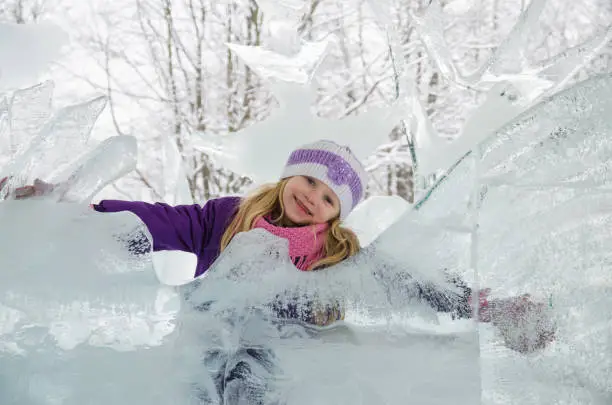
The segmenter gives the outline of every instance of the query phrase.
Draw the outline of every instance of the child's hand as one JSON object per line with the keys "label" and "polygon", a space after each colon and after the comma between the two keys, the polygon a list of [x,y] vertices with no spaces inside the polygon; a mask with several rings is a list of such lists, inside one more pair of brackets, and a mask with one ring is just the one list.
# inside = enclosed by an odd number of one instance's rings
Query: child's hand
{"label": "child's hand", "polygon": [[314,314],[314,323],[319,326],[327,326],[339,320],[343,320],[344,316],[343,312],[339,305],[329,306],[323,308],[319,308],[315,309]]}
{"label": "child's hand", "polygon": [[[56,185],[45,182],[39,179],[35,179],[33,185],[28,185],[17,188],[11,196],[13,198],[18,199],[25,199],[37,196],[43,196],[51,194],[55,190]],[[0,180],[0,192],[7,185],[9,178],[5,177]]]}
{"label": "child's hand", "polygon": [[[491,288],[487,288],[478,291],[479,295],[478,316],[478,322],[491,322],[491,308],[489,304],[489,296],[491,292]],[[468,304],[472,307],[472,295],[468,299]]]}
{"label": "child's hand", "polygon": [[8,181],[8,177],[6,176],[0,179],[0,194],[7,183]]}
{"label": "child's hand", "polygon": [[490,301],[491,320],[498,329],[502,336],[506,346],[521,353],[529,353],[543,348],[555,338],[555,326],[549,315],[545,304],[533,302],[528,294],[523,296]]}

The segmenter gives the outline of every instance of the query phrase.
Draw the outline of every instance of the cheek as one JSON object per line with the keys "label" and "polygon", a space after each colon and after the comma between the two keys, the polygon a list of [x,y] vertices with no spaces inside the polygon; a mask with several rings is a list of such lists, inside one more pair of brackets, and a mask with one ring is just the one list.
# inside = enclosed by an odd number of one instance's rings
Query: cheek
{"label": "cheek", "polygon": [[330,207],[326,207],[323,214],[325,218],[325,221],[328,221],[334,218],[339,215],[339,210],[336,208]]}
{"label": "cheek", "polygon": [[285,208],[286,208],[291,205],[293,197],[292,188],[288,186],[286,186],[283,191],[280,197],[281,197],[282,203]]}

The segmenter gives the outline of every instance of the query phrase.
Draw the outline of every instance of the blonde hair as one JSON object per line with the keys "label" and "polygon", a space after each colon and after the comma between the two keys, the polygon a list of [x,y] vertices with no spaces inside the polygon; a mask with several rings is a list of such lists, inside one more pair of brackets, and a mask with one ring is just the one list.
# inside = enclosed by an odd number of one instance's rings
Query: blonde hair
{"label": "blonde hair", "polygon": [[[282,199],[282,193],[289,179],[285,179],[276,183],[263,186],[242,200],[236,214],[224,233],[221,240],[221,252],[226,248],[237,233],[251,230],[257,218],[271,214],[271,221],[278,226],[295,226],[284,214],[284,207]],[[349,229],[342,226],[339,216],[329,221],[329,226],[325,235],[326,239],[324,246],[324,257],[311,265],[308,270],[320,269],[334,265],[357,253],[360,249],[359,241],[355,233]]]}

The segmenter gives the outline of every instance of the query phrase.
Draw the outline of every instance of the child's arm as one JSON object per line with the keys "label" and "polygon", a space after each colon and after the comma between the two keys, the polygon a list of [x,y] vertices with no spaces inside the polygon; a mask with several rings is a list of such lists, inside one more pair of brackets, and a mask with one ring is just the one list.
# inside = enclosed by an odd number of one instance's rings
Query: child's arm
{"label": "child's arm", "polygon": [[[147,227],[153,239],[153,251],[168,250],[179,250],[194,253],[198,255],[208,240],[213,229],[216,207],[213,200],[206,204],[203,208],[198,205],[186,205],[172,206],[162,203],[148,204],[150,203],[115,200],[104,200],[97,204],[91,204],[92,208],[99,212],[111,212],[130,211],[139,217]],[[44,196],[54,192],[62,184],[51,184],[36,178],[33,184],[17,188],[12,197],[16,199],[25,199],[38,196]],[[0,191],[7,182],[9,178],[5,177],[0,180]]]}
{"label": "child's arm", "polygon": [[400,271],[391,264],[385,263],[374,271],[373,276],[387,292],[391,305],[403,306],[412,302],[420,302],[428,305],[437,312],[448,313],[453,319],[460,318],[469,318],[473,315],[470,303],[471,290],[461,279],[447,275],[447,285],[445,286],[415,279],[411,274],[405,271]]}
{"label": "child's arm", "polygon": [[285,320],[298,320],[307,324],[319,326],[327,326],[337,321],[344,319],[345,313],[344,307],[340,301],[336,299],[333,303],[321,304],[315,299],[304,296],[301,299],[297,297],[285,297],[277,296],[275,300],[271,303],[271,308],[277,318]]}
{"label": "child's arm", "polygon": [[153,239],[153,251],[170,250],[179,250],[198,254],[208,239],[210,233],[208,228],[212,225],[214,218],[214,211],[211,204],[206,204],[203,208],[198,205],[186,205],[172,206],[162,203],[149,204],[151,203],[114,200],[105,200],[91,206],[98,212],[113,212],[128,211],[138,216],[147,227]]}

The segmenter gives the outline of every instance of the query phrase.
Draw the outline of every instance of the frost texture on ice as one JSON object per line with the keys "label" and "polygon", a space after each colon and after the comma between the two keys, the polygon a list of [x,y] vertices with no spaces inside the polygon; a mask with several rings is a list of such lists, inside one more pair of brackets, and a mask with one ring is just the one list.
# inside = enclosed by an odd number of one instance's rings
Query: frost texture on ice
{"label": "frost texture on ice", "polygon": [[248,64],[260,77],[274,81],[278,80],[303,84],[309,83],[327,52],[333,36],[315,42],[303,40],[299,33],[299,26],[309,6],[307,2],[301,0],[291,1],[281,1],[257,0],[257,4],[265,16],[266,20],[265,28],[269,29],[269,36],[266,40],[266,46],[247,46],[239,44],[227,44],[227,46]]}
{"label": "frost texture on ice", "polygon": [[[147,256],[134,256],[127,251],[126,244],[141,244],[144,251],[151,244],[146,230],[136,216],[123,214],[105,216],[83,207],[70,204],[59,205],[46,201],[10,201],[0,204],[0,221],[4,225],[0,233],[2,252],[0,259],[0,314],[13,314],[16,318],[12,326],[2,331],[0,339],[4,354],[35,355],[47,349],[68,349],[85,342],[118,348],[148,343],[145,338],[134,336],[144,324],[147,335],[154,324],[145,314],[155,314],[155,302],[159,287]],[[5,346],[9,341],[13,347]]]}
{"label": "frost texture on ice", "polygon": [[[609,291],[612,286],[608,265],[612,260],[609,231],[612,214],[610,199],[610,177],[612,125],[608,118],[612,112],[612,75],[603,75],[579,84],[532,108],[482,142],[443,179],[427,199],[417,206],[421,217],[442,219],[447,228],[453,218],[468,218],[476,211],[478,215],[478,277],[481,286],[490,288],[499,296],[511,296],[529,292],[536,299],[552,305],[550,311],[557,326],[556,341],[541,353],[529,357],[517,356],[499,348],[500,336],[485,329],[482,349],[483,385],[485,395],[493,404],[516,403],[535,404],[580,403],[597,404],[610,402],[612,391],[609,378],[612,367],[612,337]],[[478,187],[477,208],[472,197],[472,187]],[[456,204],[447,204],[452,197]]]}
{"label": "frost texture on ice", "polygon": [[[49,404],[61,399],[61,404],[100,403],[163,404],[175,401],[187,403],[202,395],[213,395],[209,372],[214,363],[201,363],[211,351],[225,368],[242,352],[261,342],[274,352],[276,373],[270,375],[265,395],[299,403],[304,400],[300,377],[309,377],[320,388],[317,402],[338,404],[377,400],[389,403],[405,403],[406,381],[410,381],[414,396],[434,405],[439,398],[430,396],[431,389],[473,402],[480,395],[477,338],[473,325],[460,327],[441,324],[434,310],[418,300],[417,282],[439,287],[452,301],[458,294],[446,283],[434,256],[442,252],[449,269],[455,268],[466,250],[436,248],[448,235],[423,236],[428,227],[406,239],[409,249],[399,243],[405,225],[417,226],[413,219],[397,219],[395,227],[387,231],[359,255],[330,271],[314,273],[298,272],[288,260],[287,243],[260,230],[239,235],[202,279],[180,288],[185,299],[177,319],[172,319],[178,303],[156,283],[149,256],[150,236],[132,213],[100,214],[80,205],[56,204],[59,199],[82,202],[133,164],[133,140],[128,137],[113,137],[90,150],[87,137],[103,104],[98,99],[45,114],[46,119],[19,135],[16,151],[2,171],[12,176],[7,199],[0,204],[1,236],[6,252],[0,259],[1,318],[7,320],[0,334],[2,370],[0,374],[1,400]],[[298,308],[307,308],[306,296],[324,306],[340,299],[349,309],[349,314],[367,314],[381,325],[378,330],[346,322],[323,330],[297,323],[276,324],[270,317],[270,303],[295,302]],[[64,180],[56,192],[33,201],[12,201],[10,191],[40,174],[50,175],[42,180]],[[420,363],[410,363],[400,371],[385,367],[391,358],[427,356],[434,368],[424,371]],[[324,375],[309,367],[316,353],[329,353]],[[430,240],[430,260],[413,260],[424,251],[416,241]],[[36,100],[38,88],[26,89],[24,99]],[[67,160],[64,147],[83,152]],[[127,252],[136,242],[142,257]],[[437,365],[445,364],[445,378],[441,380]],[[39,165],[35,158],[42,150],[47,153]],[[143,388],[163,378],[164,382],[152,388]],[[411,252],[404,262],[397,252]],[[356,149],[363,155],[371,144]],[[54,168],[45,174],[41,168]],[[15,106],[7,103],[8,113]]]}
{"label": "frost texture on ice", "polygon": [[[605,404],[610,402],[610,318],[609,239],[608,178],[610,122],[610,76],[605,76],[581,84],[528,111],[483,141],[448,173],[421,205],[388,219],[386,231],[373,227],[362,231],[378,236],[358,255],[340,265],[318,272],[298,272],[288,260],[286,243],[258,229],[238,236],[205,276],[181,288],[181,309],[175,320],[168,309],[178,306],[171,293],[157,288],[147,255],[135,256],[126,250],[135,239],[144,253],[151,242],[141,223],[129,214],[98,214],[76,206],[52,203],[65,196],[85,199],[131,166],[130,139],[115,138],[88,152],[87,135],[103,103],[98,99],[51,114],[46,105],[45,85],[24,90],[25,101],[8,97],[0,102],[0,132],[12,159],[1,171],[12,176],[9,191],[42,173],[72,184],[68,190],[31,202],[1,201],[0,238],[6,251],[0,259],[0,403],[73,404],[200,404],[203,397],[214,398],[216,389],[210,372],[228,372],[250,351],[269,350],[273,373],[252,364],[266,379],[249,378],[245,389],[265,382],[264,397],[293,404],[406,403],[408,399],[420,404],[478,403],[482,397],[491,404]],[[503,348],[498,331],[482,325],[480,340],[472,322],[447,322],[428,305],[417,301],[417,282],[439,288],[448,300],[457,299],[455,288],[445,282],[445,272],[469,277],[477,258],[478,282],[501,296],[529,292],[539,299],[550,299],[558,336],[550,348],[525,357]],[[321,129],[344,138],[362,159],[374,150],[391,121],[362,115],[364,120],[316,126],[306,114],[311,101],[299,90],[284,89],[295,96],[294,112],[258,125],[213,147],[228,155],[228,167],[263,181],[275,179],[286,155],[252,154],[253,150],[289,149],[314,138],[327,137],[312,130]],[[271,302],[294,303],[299,309],[308,307],[308,298],[325,305],[340,300],[348,309],[348,320],[326,329],[272,319]],[[74,161],[58,155],[35,160],[41,150],[57,154],[59,145],[79,151]],[[529,104],[509,105],[503,98],[504,121]],[[40,104],[28,118],[27,96]],[[23,125],[8,125],[12,110],[22,121]],[[306,122],[306,131],[297,133],[295,122]],[[6,141],[12,127],[19,142]],[[514,87],[501,85],[490,93],[495,94]],[[367,141],[352,138],[367,130]],[[494,121],[481,134],[494,130]],[[224,395],[233,395],[234,383]],[[120,161],[119,170],[108,165]]]}
{"label": "frost texture on ice", "polygon": [[[439,324],[435,311],[416,299],[415,282],[430,283],[444,289],[444,284],[435,280],[436,266],[430,267],[430,263],[403,262],[388,253],[395,248],[391,243],[402,229],[398,227],[351,259],[333,268],[316,272],[297,272],[288,258],[286,242],[259,230],[239,234],[204,277],[187,288],[187,299],[179,315],[178,339],[186,357],[182,362],[188,369],[187,373],[209,392],[214,385],[201,361],[207,355],[193,356],[193,352],[204,353],[212,351],[227,356],[229,363],[240,361],[240,353],[247,348],[272,350],[274,354],[274,371],[267,380],[266,397],[272,404],[274,400],[294,404],[305,403],[303,382],[305,377],[319,391],[307,400],[322,404],[368,403],[373,400],[394,404],[405,403],[407,396],[422,404],[435,404],[453,399],[469,404],[480,397],[480,386],[477,336],[473,327],[455,329]],[[385,319],[394,314],[405,319],[422,320],[406,324],[389,322],[387,328],[373,329],[342,322],[330,328],[320,329],[297,322],[275,321],[269,304],[277,302],[296,304],[298,311],[305,309],[312,298],[324,306],[340,299],[351,310],[364,312],[375,318]],[[407,361],[390,368],[384,364],[394,358],[423,358],[422,362]],[[413,279],[400,278],[409,268]],[[426,357],[428,366],[423,366]]]}
{"label": "frost texture on ice", "polygon": [[[408,392],[422,404],[435,404],[455,398],[472,404],[480,395],[477,335],[473,327],[440,325],[434,310],[415,300],[414,281],[437,283],[419,271],[432,271],[424,262],[412,271],[413,280],[403,278],[404,284],[379,282],[374,270],[391,280],[405,271],[412,263],[399,263],[383,254],[393,247],[382,247],[398,237],[401,227],[341,266],[316,273],[296,271],[288,259],[286,242],[258,229],[238,236],[204,277],[181,288],[183,300],[174,331],[160,344],[146,343],[163,334],[168,315],[152,304],[158,296],[146,261],[138,268],[121,247],[122,237],[137,221],[129,214],[84,214],[69,204],[53,211],[56,219],[37,229],[38,239],[32,237],[31,226],[15,237],[11,264],[19,264],[1,280],[16,294],[2,293],[2,304],[21,314],[12,329],[3,332],[2,339],[17,346],[11,355],[6,347],[0,356],[3,365],[0,380],[7,388],[1,391],[0,399],[37,400],[42,404],[52,404],[51,398],[61,396],[64,405],[77,404],[138,403],[159,404],[171,402],[194,403],[204,394],[214,397],[214,371],[229,372],[248,350],[264,349],[273,352],[274,373],[267,374],[265,397],[271,400],[281,399],[292,404],[305,403],[303,377],[319,390],[314,394],[319,404],[343,404],[364,403],[374,400],[392,404],[404,404]],[[322,305],[340,299],[349,307],[383,320],[394,314],[413,323],[386,322],[387,327],[372,328],[342,322],[333,327],[321,329],[293,322],[280,322],[270,319],[272,302],[296,302],[299,308],[315,297]],[[51,210],[40,202],[29,204],[5,202],[0,207],[17,221],[37,210],[41,216]],[[63,240],[31,258],[20,258],[20,248],[27,237],[34,246],[43,246],[49,236],[59,234],[62,226]],[[53,262],[53,273],[38,275],[42,260]],[[388,367],[388,362],[398,358],[417,359],[395,367]],[[253,385],[261,374],[254,368]],[[129,351],[119,353],[103,347]],[[155,386],[145,390],[147,380]]]}
{"label": "frost texture on ice", "polygon": [[[414,91],[409,83],[415,80],[402,73],[402,66],[395,66],[399,76],[401,98],[405,99],[411,107],[410,118],[416,127],[410,129],[415,136],[419,160],[419,171],[423,175],[446,170],[476,145],[519,114],[543,99],[563,89],[579,69],[601,51],[612,39],[612,26],[607,27],[584,42],[543,61],[536,62],[529,59],[525,53],[533,32],[539,30],[539,19],[547,0],[533,0],[526,8],[511,31],[480,69],[467,76],[458,71],[444,36],[444,15],[439,0],[433,0],[421,15],[412,14],[417,35],[431,59],[446,80],[457,85],[477,88],[488,91],[487,101],[470,116],[461,133],[452,143],[440,138],[431,125],[428,117],[423,115]],[[369,3],[386,30],[396,60],[401,60],[402,50],[398,33],[393,27],[392,19],[388,12],[390,4],[378,1]]]}
{"label": "frost texture on ice", "polygon": [[[98,99],[64,108],[54,113],[50,108],[51,82],[12,93],[2,107],[2,153],[8,160],[2,162],[1,176],[12,176],[2,195],[4,201],[0,201],[0,244],[2,248],[0,261],[0,402],[50,404],[86,403],[99,392],[106,390],[111,403],[130,402],[136,387],[144,387],[152,381],[122,372],[128,364],[161,364],[165,358],[158,352],[134,352],[126,355],[126,350],[159,344],[172,329],[173,312],[168,308],[172,295],[160,287],[147,253],[151,246],[151,238],[141,221],[135,215],[123,213],[103,215],[92,210],[84,204],[57,204],[57,200],[87,203],[100,188],[133,169],[135,164],[136,144],[132,137],[112,137],[93,148],[88,145],[89,132],[105,102]],[[29,182],[36,176],[48,181],[64,181],[53,193],[28,201],[12,201],[12,190]],[[172,394],[172,389],[160,382],[155,384],[159,390],[143,389],[139,397]],[[109,376],[117,376],[116,385],[109,381]],[[171,402],[166,395],[164,403]]]}
{"label": "frost texture on ice", "polygon": [[274,79],[303,84],[308,83],[327,52],[330,40],[318,42],[306,42],[299,47],[299,51],[294,55],[287,56],[271,50],[237,44],[228,44],[228,47],[253,68],[256,73],[262,77],[268,79]]}
{"label": "frost texture on ice", "polygon": [[0,191],[0,198],[10,198],[16,188],[32,183],[36,179],[41,179],[49,183],[62,183],[53,193],[44,198],[49,199],[76,202],[89,202],[93,196],[106,185],[135,169],[137,147],[135,138],[128,136],[120,136],[110,137],[98,145],[92,146],[89,141],[92,128],[106,104],[105,97],[96,97],[83,103],[67,106],[55,111],[51,110],[51,101],[53,85],[50,81],[39,85],[13,92],[6,100],[0,120],[0,147],[4,160],[0,160],[0,178],[9,177],[7,184]]}
{"label": "frost texture on ice", "polygon": [[[106,102],[102,97],[53,112],[51,108],[52,83],[48,82],[13,92],[7,99],[2,130],[2,153],[9,159],[0,166],[0,177],[8,176],[9,180],[0,192],[3,200],[0,206],[0,240],[2,247],[0,258],[0,313],[11,314],[12,320],[0,339],[8,351],[21,354],[34,350],[40,339],[46,340],[50,348],[71,348],[87,340],[118,347],[129,346],[134,343],[129,328],[139,328],[138,317],[153,307],[158,288],[154,275],[142,272],[150,266],[148,256],[137,257],[128,253],[127,245],[140,246],[143,253],[150,249],[150,238],[144,225],[134,215],[104,216],[97,214],[86,205],[57,205],[57,201],[88,203],[101,188],[132,170],[135,166],[136,144],[134,137],[120,136],[112,137],[93,148],[88,145],[89,133]],[[32,201],[13,201],[15,188],[29,184],[36,178],[52,183],[61,182],[53,191]],[[130,326],[126,325],[131,317],[135,322]]]}
{"label": "frost texture on ice", "polygon": [[[575,86],[524,114],[479,146],[479,169],[484,192],[480,218],[481,250],[479,261],[481,282],[511,293],[524,289],[545,299],[551,297],[558,332],[555,344],[541,361],[541,371],[558,375],[578,392],[585,391],[595,397],[610,398],[612,390],[609,377],[612,366],[612,311],[608,297],[612,282],[608,268],[611,248],[609,231],[612,218],[610,199],[610,177],[612,124],[608,118],[612,112],[612,76],[604,75]],[[521,397],[521,403],[541,403]],[[583,403],[602,403],[595,400]]]}

